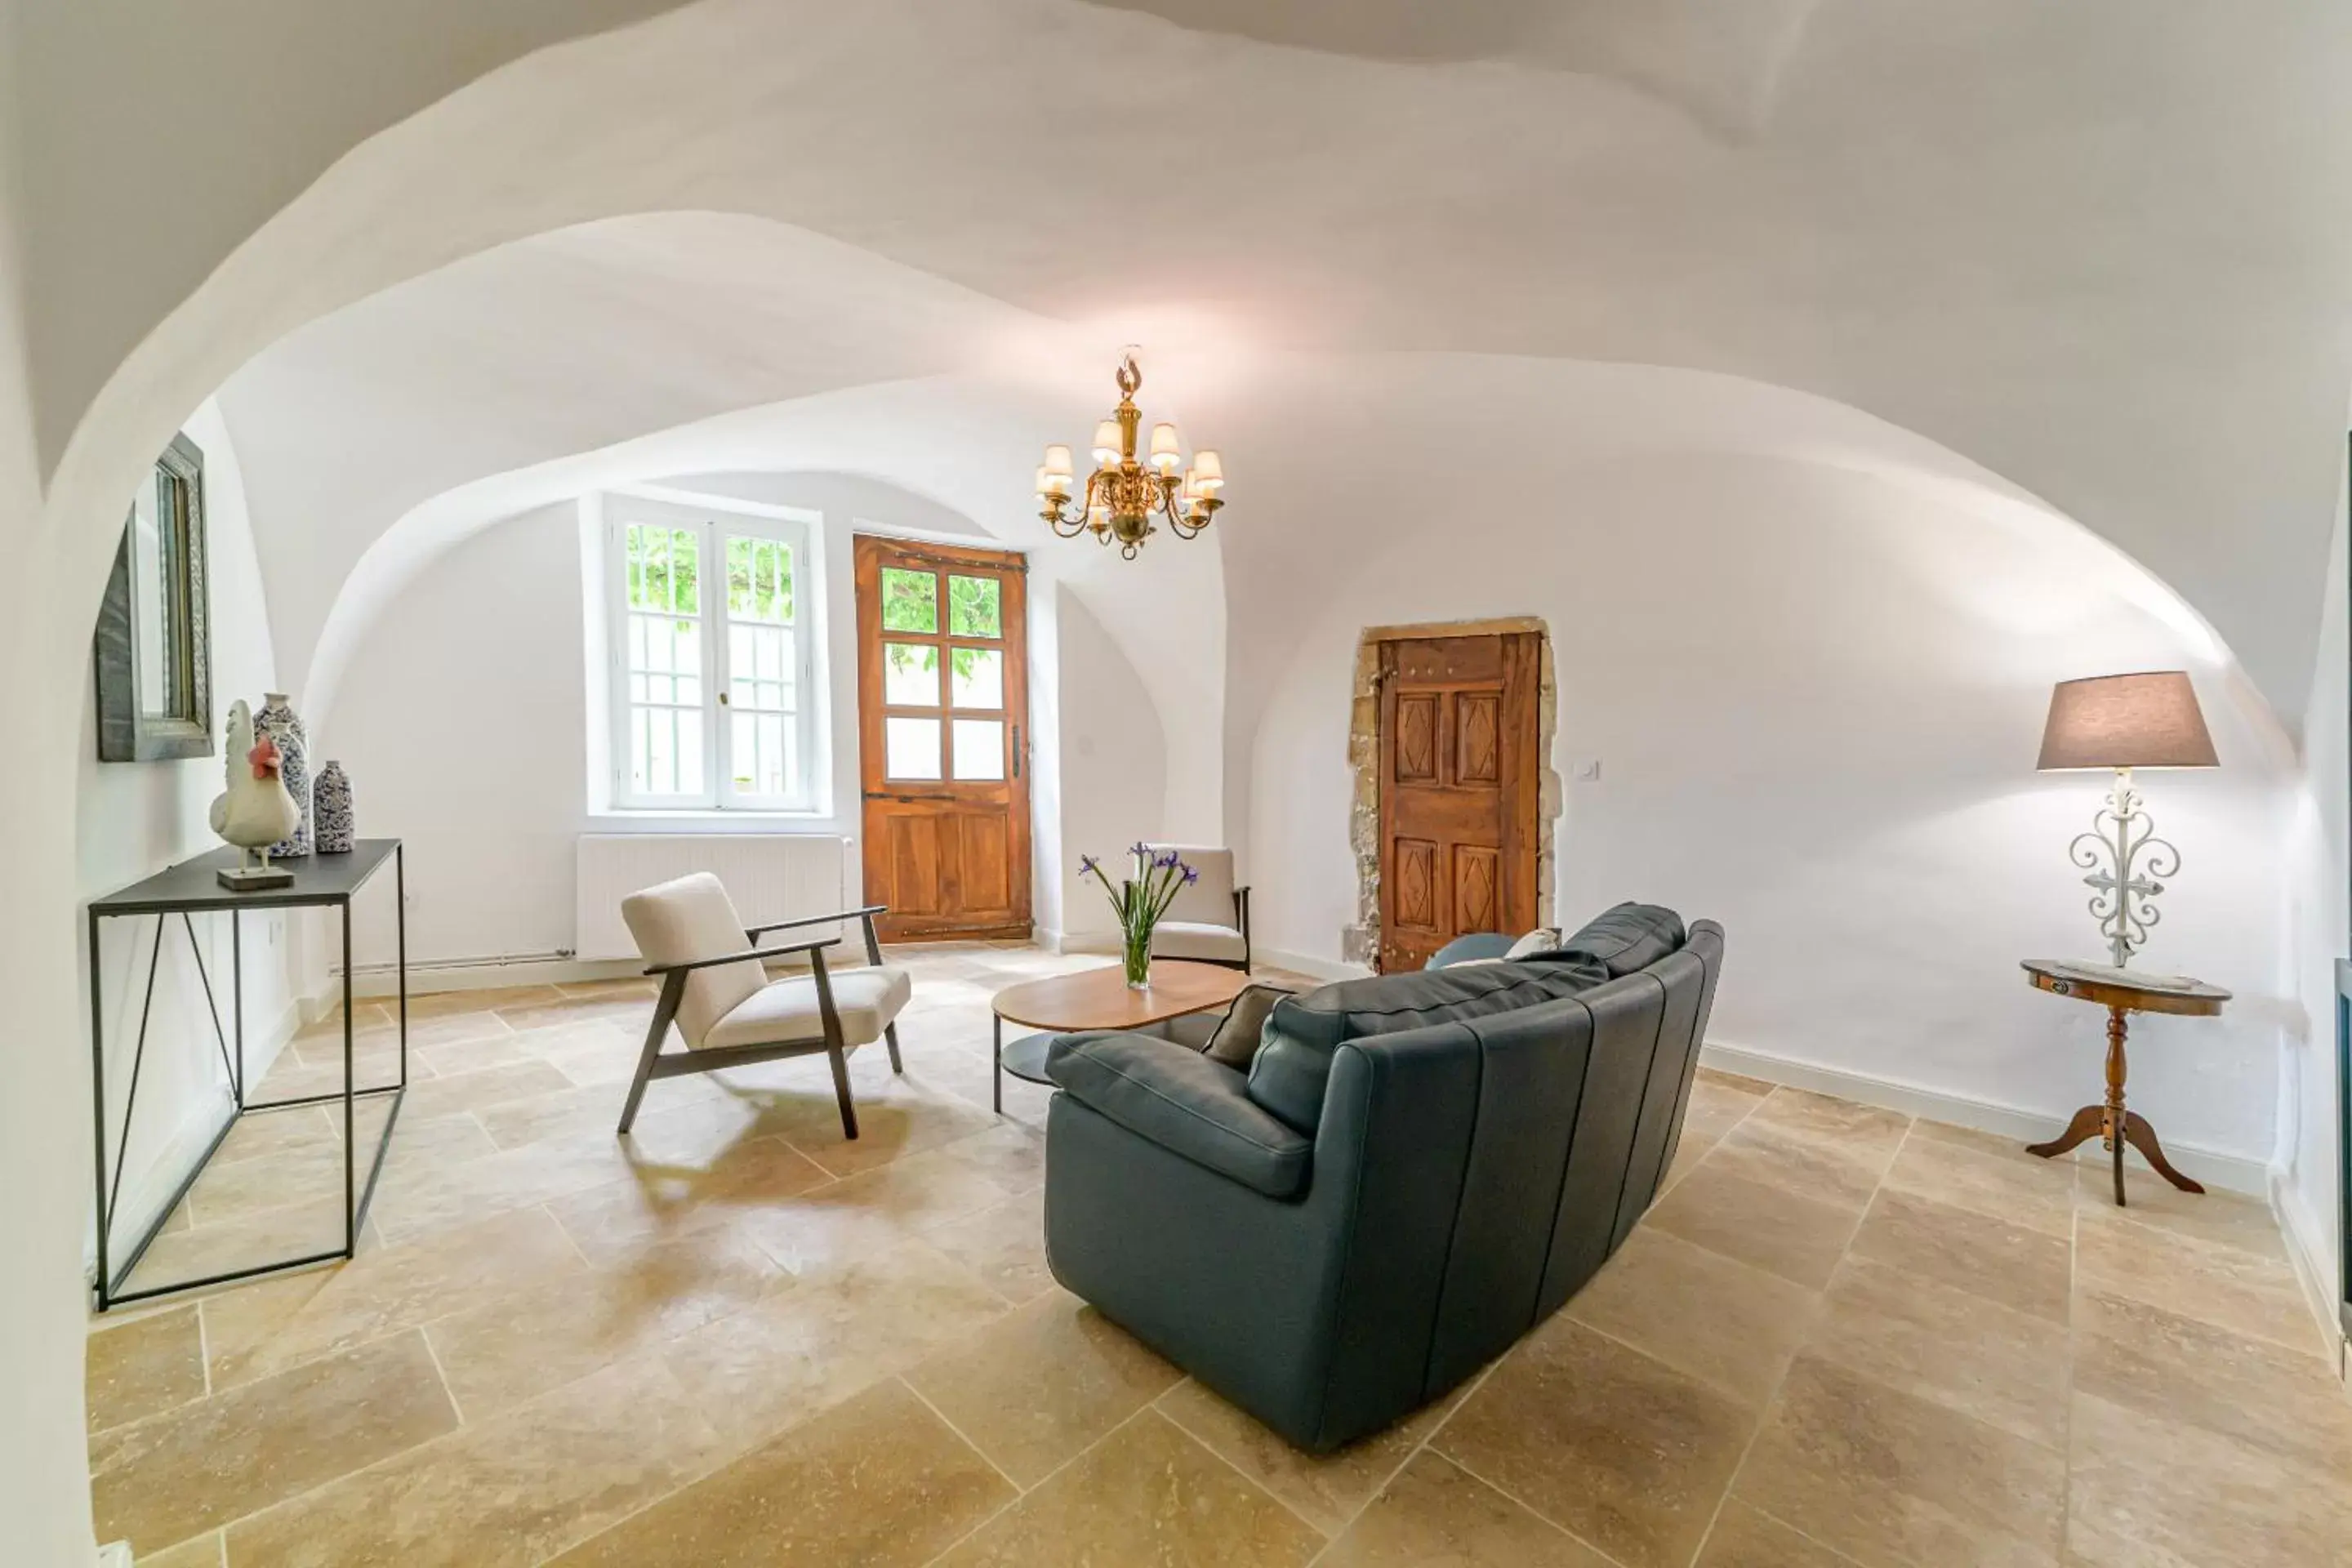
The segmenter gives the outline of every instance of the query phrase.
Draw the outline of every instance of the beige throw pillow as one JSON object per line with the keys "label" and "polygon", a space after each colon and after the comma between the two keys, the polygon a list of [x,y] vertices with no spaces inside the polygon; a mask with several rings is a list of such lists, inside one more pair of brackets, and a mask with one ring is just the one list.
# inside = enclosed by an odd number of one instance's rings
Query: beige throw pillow
{"label": "beige throw pillow", "polygon": [[1511,946],[1505,956],[1504,963],[1559,951],[1562,943],[1562,933],[1556,928],[1537,928],[1520,938]]}
{"label": "beige throw pillow", "polygon": [[1203,1053],[1212,1059],[1242,1071],[1247,1071],[1256,1053],[1266,1017],[1278,999],[1293,994],[1288,988],[1254,984],[1239,993]]}

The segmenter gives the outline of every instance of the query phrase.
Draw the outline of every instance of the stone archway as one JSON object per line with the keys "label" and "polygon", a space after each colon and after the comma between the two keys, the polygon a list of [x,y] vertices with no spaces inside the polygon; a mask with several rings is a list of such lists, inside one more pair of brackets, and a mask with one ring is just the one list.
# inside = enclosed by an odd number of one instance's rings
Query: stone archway
{"label": "stone archway", "polygon": [[1532,633],[1539,640],[1538,743],[1541,759],[1538,807],[1537,924],[1547,927],[1554,921],[1557,886],[1556,830],[1565,800],[1560,775],[1551,762],[1559,716],[1552,639],[1541,616],[1516,616],[1366,627],[1360,635],[1353,670],[1348,753],[1352,784],[1349,812],[1349,842],[1355,866],[1358,893],[1355,921],[1342,932],[1342,959],[1348,963],[1374,968],[1381,937],[1380,826],[1379,678],[1381,644],[1400,639]]}

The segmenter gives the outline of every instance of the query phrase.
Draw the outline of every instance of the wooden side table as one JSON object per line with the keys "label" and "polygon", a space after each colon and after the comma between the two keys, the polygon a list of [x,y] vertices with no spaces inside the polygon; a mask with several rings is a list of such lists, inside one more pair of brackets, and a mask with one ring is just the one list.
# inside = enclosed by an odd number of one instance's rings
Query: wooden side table
{"label": "wooden side table", "polygon": [[2068,1152],[2094,1136],[2102,1136],[2112,1156],[2115,1198],[2118,1206],[2125,1206],[2124,1152],[2126,1143],[2139,1151],[2157,1173],[2182,1191],[2202,1194],[2202,1185],[2177,1171],[2167,1159],[2149,1122],[2125,1105],[2126,1017],[2132,1011],[2189,1016],[2217,1016],[2232,994],[2200,982],[2158,984],[2111,967],[2048,960],[2027,960],[2021,964],[2036,988],[2107,1007],[2106,1100],[2080,1109],[2057,1140],[2028,1146],[2028,1152],[2049,1159]]}

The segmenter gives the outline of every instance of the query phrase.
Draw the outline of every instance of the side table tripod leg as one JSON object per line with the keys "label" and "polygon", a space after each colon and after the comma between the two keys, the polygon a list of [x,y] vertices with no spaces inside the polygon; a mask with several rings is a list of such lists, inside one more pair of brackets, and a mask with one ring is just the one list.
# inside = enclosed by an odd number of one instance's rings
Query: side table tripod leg
{"label": "side table tripod leg", "polygon": [[2111,1005],[2107,1027],[2105,1146],[2111,1152],[2115,1200],[2118,1206],[2126,1206],[2124,1175],[2126,1129],[2125,1087],[2126,1075],[2126,1009],[2121,1005]]}
{"label": "side table tripod leg", "polygon": [[2179,1172],[2167,1159],[2150,1124],[2136,1112],[2127,1112],[2125,1122],[2125,1138],[2133,1149],[2137,1149],[2154,1170],[2178,1189],[2188,1193],[2202,1194],[2206,1190],[2201,1184]]}
{"label": "side table tripod leg", "polygon": [[2103,1131],[2106,1109],[2101,1105],[2085,1106],[2076,1112],[2064,1131],[2056,1139],[2042,1143],[2027,1145],[2027,1152],[2045,1159],[2064,1155]]}

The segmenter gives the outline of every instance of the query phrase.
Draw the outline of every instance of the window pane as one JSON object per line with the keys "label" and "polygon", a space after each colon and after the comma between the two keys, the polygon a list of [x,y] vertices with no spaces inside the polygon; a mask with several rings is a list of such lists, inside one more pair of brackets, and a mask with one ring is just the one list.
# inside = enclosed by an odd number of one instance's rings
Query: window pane
{"label": "window pane", "polygon": [[886,643],[883,648],[886,705],[936,707],[940,704],[937,648],[929,646]]}
{"label": "window pane", "polygon": [[793,672],[788,656],[791,633],[781,627],[737,624],[730,627],[729,701],[733,706],[786,711],[793,708]]}
{"label": "window pane", "polygon": [[927,571],[886,567],[881,572],[882,626],[885,630],[929,633],[937,632],[937,574]]}
{"label": "window pane", "polygon": [[730,717],[733,787],[740,793],[771,796],[785,796],[793,773],[793,732],[789,721],[776,714],[735,712]]}
{"label": "window pane", "polygon": [[631,608],[699,614],[697,577],[699,548],[696,533],[690,529],[671,529],[632,524],[625,533],[628,602]]}
{"label": "window pane", "polygon": [[707,787],[704,775],[703,713],[698,709],[673,710],[677,730],[677,794],[700,795]]}
{"label": "window pane", "polygon": [[731,617],[781,625],[791,623],[793,614],[793,583],[790,547],[776,540],[734,537],[727,541],[729,573],[729,611]]}
{"label": "window pane", "polygon": [[955,647],[951,651],[950,689],[952,705],[959,708],[997,710],[1003,708],[1002,654],[1000,650]]}
{"label": "window pane", "polygon": [[957,780],[978,781],[1002,780],[1004,776],[1004,725],[1000,720],[958,720],[953,722],[954,770]]}
{"label": "window pane", "polygon": [[950,631],[956,634],[995,637],[1001,636],[1000,615],[1000,584],[997,579],[950,575],[949,579]]}
{"label": "window pane", "polygon": [[940,722],[936,719],[891,717],[885,720],[886,773],[890,778],[911,780],[938,780],[942,777]]}

